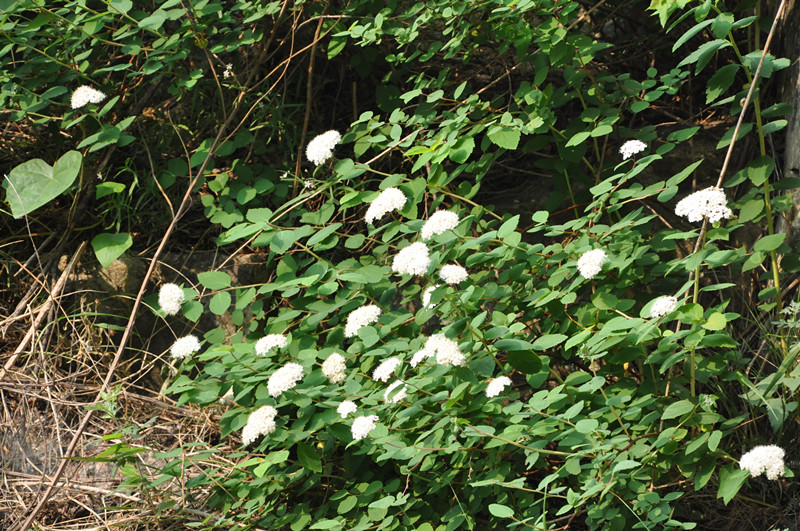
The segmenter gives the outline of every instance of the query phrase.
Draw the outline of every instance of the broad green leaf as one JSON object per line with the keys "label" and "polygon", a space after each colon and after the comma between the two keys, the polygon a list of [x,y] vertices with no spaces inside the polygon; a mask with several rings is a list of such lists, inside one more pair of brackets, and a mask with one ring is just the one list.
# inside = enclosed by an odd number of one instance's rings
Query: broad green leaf
{"label": "broad green leaf", "polygon": [[271,453],[264,458],[258,466],[254,468],[253,472],[255,476],[259,478],[263,477],[272,465],[282,463],[288,459],[290,452],[287,450],[282,450]]}
{"label": "broad green leaf", "polygon": [[526,374],[534,374],[539,372],[542,367],[542,362],[538,355],[528,350],[509,350],[507,358],[509,363],[516,369]]}
{"label": "broad green leaf", "polygon": [[33,159],[17,166],[10,171],[4,183],[6,190],[6,199],[9,204],[13,216],[18,219],[48,203],[68,189],[74,182],[79,173],[82,162],[82,155],[77,151],[69,151],[56,161],[55,165],[51,166],[41,159]]}
{"label": "broad green leaf", "polygon": [[505,505],[499,504],[489,504],[489,512],[493,515],[500,518],[509,518],[514,515],[514,511],[509,507]]}
{"label": "broad green leaf", "polygon": [[504,222],[498,230],[497,237],[501,239],[505,239],[516,230],[520,217],[519,215],[516,215]]}
{"label": "broad green leaf", "polygon": [[539,337],[535,340],[533,344],[533,348],[537,350],[546,350],[554,347],[566,340],[568,336],[561,334],[550,334]]}
{"label": "broad green leaf", "polygon": [[771,156],[762,156],[755,159],[743,170],[745,174],[755,186],[761,186],[770,176],[774,172],[775,163]]}
{"label": "broad green leaf", "polygon": [[717,498],[722,498],[726,505],[734,498],[746,481],[750,474],[748,470],[738,469],[734,464],[730,464],[719,470],[719,485]]}
{"label": "broad green leaf", "polygon": [[501,339],[494,343],[494,347],[499,350],[505,350],[510,351],[515,350],[519,351],[530,350],[534,350],[534,345],[526,341],[517,339]]}
{"label": "broad green leaf", "polygon": [[695,408],[694,404],[690,401],[685,399],[671,404],[665,408],[661,416],[662,420],[667,420],[679,417],[691,411]]}
{"label": "broad green leaf", "polygon": [[357,496],[350,495],[344,498],[339,504],[337,510],[338,514],[344,514],[348,512],[354,508],[357,504],[358,500]]}
{"label": "broad green leaf", "polygon": [[454,163],[463,164],[467,160],[473,151],[475,146],[475,141],[473,137],[467,136],[461,136],[449,152],[449,157]]}
{"label": "broad green leaf", "polygon": [[[735,128],[736,127],[731,127],[722,137],[718,143],[715,149],[721,149],[727,147],[731,142]],[[741,125],[739,132],[736,139],[737,142],[745,136],[752,130],[753,126],[753,122],[746,122]]]}
{"label": "broad green leaf", "polygon": [[209,307],[210,311],[216,315],[221,315],[225,313],[230,306],[232,298],[230,293],[226,291],[222,291],[215,294],[211,299],[209,303]]}
{"label": "broad green leaf", "polygon": [[599,426],[599,422],[595,419],[580,419],[575,424],[575,429],[578,433],[587,434],[592,432]]}
{"label": "broad green leaf", "polygon": [[780,233],[778,234],[768,235],[761,238],[755,243],[753,247],[754,251],[767,252],[771,251],[779,247],[783,242],[786,236],[786,233]]}
{"label": "broad green leaf", "polygon": [[513,150],[517,148],[521,137],[520,131],[516,129],[513,129],[500,126],[494,126],[488,133],[489,140],[496,145],[504,149]]}
{"label": "broad green leaf", "polygon": [[205,287],[212,290],[217,290],[226,288],[231,285],[231,278],[227,273],[220,271],[209,271],[200,273],[197,275],[200,283]]}
{"label": "broad green leaf", "polygon": [[301,464],[304,467],[315,472],[322,472],[322,466],[320,457],[317,451],[315,451],[313,447],[305,443],[299,442],[297,445],[297,449],[298,459]]}
{"label": "broad green leaf", "polygon": [[93,249],[98,260],[105,270],[109,267],[113,261],[120,257],[126,250],[132,246],[132,239],[130,233],[101,233],[94,237],[91,242]]}
{"label": "broad green leaf", "polygon": [[738,70],[739,66],[735,64],[730,64],[722,67],[710,78],[706,87],[706,104],[713,102],[728,90],[733,83],[735,75]]}
{"label": "broad green leaf", "polygon": [[718,312],[714,312],[707,320],[708,321],[701,326],[707,330],[716,331],[721,330],[725,328],[727,321],[724,315]]}
{"label": "broad green leaf", "polygon": [[765,204],[763,199],[753,199],[744,204],[740,210],[739,221],[743,223],[755,219],[763,211]]}

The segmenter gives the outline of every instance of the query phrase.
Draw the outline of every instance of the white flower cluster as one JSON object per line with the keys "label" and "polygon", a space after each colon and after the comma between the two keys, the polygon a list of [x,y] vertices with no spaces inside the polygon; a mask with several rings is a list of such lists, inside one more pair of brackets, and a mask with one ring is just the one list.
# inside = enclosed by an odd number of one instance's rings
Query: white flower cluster
{"label": "white flower cluster", "polygon": [[375,199],[371,202],[365,216],[365,221],[370,224],[381,218],[386,214],[394,210],[400,210],[405,206],[407,199],[403,192],[396,188],[387,188]]}
{"label": "white flower cluster", "polygon": [[440,278],[448,284],[454,285],[464,281],[468,278],[468,273],[466,269],[459,265],[455,264],[448,264],[441,267],[439,274]]}
{"label": "white flower cluster", "polygon": [[437,363],[441,365],[450,365],[463,366],[466,362],[466,358],[459,348],[458,343],[447,338],[442,334],[436,334],[428,338],[423,348],[412,356],[410,363],[411,367],[415,367],[424,360],[431,357],[436,356]]}
{"label": "white flower cluster", "polygon": [[459,220],[458,215],[454,212],[438,210],[426,221],[421,230],[421,237],[426,240],[431,238],[435,235],[441,234],[448,230],[454,229],[458,226]]}
{"label": "white flower cluster", "polygon": [[359,440],[365,438],[375,427],[379,417],[373,414],[372,416],[358,416],[353,422],[351,430],[354,440]]}
{"label": "white flower cluster", "polygon": [[341,140],[341,136],[339,132],[335,130],[330,130],[317,136],[308,143],[306,153],[307,159],[317,166],[322,164],[333,156],[333,151],[335,147]]}
{"label": "white flower cluster", "polygon": [[97,104],[103,101],[107,97],[104,93],[89,86],[84,85],[77,88],[73,93],[71,99],[71,105],[73,109],[77,109],[89,103],[93,103]]}
{"label": "white flower cluster", "polygon": [[426,245],[420,242],[415,242],[399,251],[395,256],[392,265],[392,270],[400,274],[421,275],[425,274],[430,265],[429,251]]}
{"label": "white flower cluster", "polygon": [[713,223],[728,218],[732,215],[732,211],[726,206],[727,200],[724,191],[716,187],[710,187],[703,190],[698,191],[686,197],[677,203],[675,210],[676,215],[686,217],[689,222],[697,222],[702,221],[703,217],[707,217],[709,222]]}
{"label": "white flower cluster", "polygon": [[433,292],[441,285],[437,285],[429,286],[429,287],[425,289],[422,295],[422,304],[424,308],[429,309],[433,309],[436,305],[431,304],[431,300]]}
{"label": "white flower cluster", "polygon": [[177,285],[173,283],[168,283],[161,286],[159,293],[159,305],[166,315],[172,316],[178,314],[184,301],[184,294],[182,289]]}
{"label": "white flower cluster", "polygon": [[277,410],[273,406],[265,405],[260,408],[249,415],[247,422],[242,432],[242,438],[244,445],[248,445],[263,435],[274,433],[276,427],[275,418],[277,414]]}
{"label": "white flower cluster", "polygon": [[619,151],[622,156],[624,160],[626,160],[635,154],[645,150],[648,146],[644,142],[637,140],[628,140],[621,146]]}
{"label": "white flower cluster", "polygon": [[375,305],[366,305],[358,308],[350,313],[347,318],[345,330],[345,337],[349,338],[356,336],[359,329],[369,324],[376,322],[381,314],[381,309]]}
{"label": "white flower cluster", "polygon": [[651,318],[657,318],[668,314],[675,310],[677,303],[677,298],[673,296],[663,296],[656,299],[652,304],[650,310]]}
{"label": "white flower cluster", "polygon": [[578,260],[577,267],[581,276],[587,279],[591,279],[600,272],[606,259],[606,253],[601,249],[594,249],[583,254]]}
{"label": "white flower cluster", "polygon": [[187,336],[177,339],[173,344],[170,350],[173,358],[180,359],[186,358],[200,349],[200,341],[195,335],[187,335]]}
{"label": "white flower cluster", "polygon": [[333,353],[322,363],[322,371],[331,383],[337,384],[341,383],[345,380],[346,376],[345,372],[346,368],[345,358],[340,353]]}
{"label": "white flower cluster", "polygon": [[289,343],[286,337],[280,334],[270,334],[258,340],[255,345],[255,354],[261,356],[265,356],[272,348],[283,348]]}
{"label": "white flower cluster", "polygon": [[512,381],[506,376],[502,376],[491,380],[487,386],[485,393],[488,398],[496,397],[501,393],[506,386],[511,385]]}
{"label": "white flower cluster", "polygon": [[[385,390],[384,395],[384,400],[395,404],[407,397],[407,385],[401,380],[396,380]],[[402,384],[402,388],[392,395],[392,392],[396,389],[401,386]]]}
{"label": "white flower cluster", "polygon": [[228,402],[233,402],[234,400],[234,390],[232,386],[231,386],[225,394],[221,397],[220,396],[219,402],[220,404],[224,404]]}
{"label": "white flower cluster", "polygon": [[374,380],[386,382],[393,374],[395,370],[402,362],[399,358],[393,357],[382,362],[374,371],[372,376]]}
{"label": "white flower cluster", "polygon": [[357,409],[356,405],[353,401],[345,400],[337,407],[337,412],[343,419],[347,417],[350,413],[354,413]]}
{"label": "white flower cluster", "polygon": [[757,477],[765,472],[768,479],[774,480],[785,473],[783,460],[785,455],[784,450],[778,446],[774,445],[757,446],[742,456],[740,460],[740,468],[749,471],[752,477]]}
{"label": "white flower cluster", "polygon": [[290,362],[285,365],[273,373],[268,380],[268,392],[273,397],[278,397],[284,392],[295,387],[298,381],[302,380],[303,374],[303,367],[299,364]]}

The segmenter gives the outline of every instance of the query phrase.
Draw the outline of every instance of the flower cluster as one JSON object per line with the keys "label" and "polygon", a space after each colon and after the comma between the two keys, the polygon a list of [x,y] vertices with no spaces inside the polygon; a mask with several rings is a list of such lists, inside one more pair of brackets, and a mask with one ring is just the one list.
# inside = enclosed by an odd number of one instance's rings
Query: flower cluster
{"label": "flower cluster", "polygon": [[424,308],[428,309],[432,309],[436,306],[431,303],[431,299],[433,292],[441,285],[437,285],[430,286],[425,289],[422,295],[422,304]]}
{"label": "flower cluster", "polygon": [[345,400],[337,407],[337,412],[343,419],[347,417],[350,413],[354,413],[357,409],[356,405],[353,401]]}
{"label": "flower cluster", "polygon": [[375,305],[366,305],[358,308],[350,313],[347,318],[345,330],[345,337],[349,338],[356,336],[359,329],[369,324],[376,322],[381,314],[381,309]]}
{"label": "flower cluster", "polygon": [[242,438],[244,445],[248,445],[257,439],[261,436],[273,433],[276,427],[275,418],[277,414],[277,410],[273,406],[265,405],[260,408],[249,415],[247,422],[242,432]]}
{"label": "flower cluster", "polygon": [[606,259],[606,253],[601,249],[595,249],[585,253],[578,259],[577,266],[579,272],[585,279],[591,279],[600,272]]}
{"label": "flower cluster", "polygon": [[619,151],[622,156],[624,160],[626,160],[635,154],[645,150],[648,146],[644,142],[637,140],[628,140],[621,146]]}
{"label": "flower cluster", "polygon": [[272,348],[283,348],[289,343],[285,336],[278,334],[270,334],[258,340],[255,345],[255,353],[259,356],[265,356]]}
{"label": "flower cluster", "polygon": [[77,109],[89,103],[93,103],[97,104],[101,102],[106,98],[105,94],[89,86],[84,85],[77,88],[73,93],[71,99],[71,105],[73,109]]}
{"label": "flower cluster", "polygon": [[187,335],[187,336],[177,339],[170,349],[172,357],[178,359],[183,359],[198,351],[201,345],[199,339],[193,335]]}
{"label": "flower cluster", "polygon": [[[407,385],[401,380],[396,380],[385,390],[384,395],[384,400],[395,404],[407,397]],[[396,389],[401,386],[402,384],[402,388],[392,395],[392,392]]]}
{"label": "flower cluster", "polygon": [[512,383],[510,379],[506,376],[502,376],[491,380],[487,386],[485,393],[488,398],[496,397],[502,392],[504,388]]}
{"label": "flower cluster", "polygon": [[364,218],[368,224],[372,224],[381,218],[386,214],[394,210],[399,210],[403,208],[407,200],[406,196],[398,188],[387,188],[375,199],[371,202]]}
{"label": "flower cluster", "polygon": [[686,197],[677,203],[675,210],[676,215],[686,217],[689,222],[699,222],[705,217],[712,223],[728,218],[732,215],[732,211],[726,206],[727,200],[724,191],[716,187],[711,187],[698,191]]}
{"label": "flower cluster", "polygon": [[396,368],[402,363],[400,359],[395,357],[392,357],[382,362],[374,371],[372,376],[374,380],[386,382],[393,374]]}
{"label": "flower cluster", "polygon": [[290,362],[285,365],[273,373],[268,380],[268,392],[273,397],[278,397],[284,392],[295,387],[298,381],[302,380],[303,374],[303,367],[299,364]]}
{"label": "flower cluster", "polygon": [[677,303],[677,298],[673,296],[663,296],[656,299],[652,304],[650,310],[650,314],[652,318],[657,318],[668,314],[675,310]]}
{"label": "flower cluster", "polygon": [[458,214],[448,211],[437,211],[426,221],[421,230],[421,237],[424,239],[429,239],[436,235],[441,234],[448,230],[456,228],[459,222]]}
{"label": "flower cluster", "polygon": [[447,338],[442,334],[436,334],[428,338],[423,348],[412,356],[410,363],[411,367],[416,367],[420,363],[426,359],[435,356],[439,365],[448,365],[463,366],[466,362],[466,358],[459,348],[458,343]]}
{"label": "flower cluster", "polygon": [[182,289],[177,285],[173,283],[167,283],[160,288],[159,295],[159,305],[166,315],[172,316],[178,314],[184,301],[184,294]]}
{"label": "flower cluster", "polygon": [[468,273],[466,269],[459,265],[455,264],[448,264],[441,267],[439,274],[440,278],[448,284],[458,284],[468,278]]}
{"label": "flower cluster", "polygon": [[354,440],[359,440],[364,438],[374,429],[379,417],[375,415],[369,416],[358,416],[353,422],[351,430]]}
{"label": "flower cluster", "polygon": [[346,377],[345,371],[346,369],[345,359],[340,353],[333,353],[322,363],[322,371],[331,383],[336,384],[342,383]]}
{"label": "flower cluster", "polygon": [[335,130],[330,130],[317,136],[308,143],[306,150],[306,155],[309,161],[318,166],[322,164],[333,156],[333,151],[335,147],[341,140],[341,134]]}
{"label": "flower cluster", "polygon": [[425,274],[430,265],[429,251],[426,245],[420,242],[415,242],[399,251],[395,256],[392,265],[392,270],[400,274],[421,275]]}
{"label": "flower cluster", "polygon": [[774,480],[785,473],[783,458],[784,459],[785,453],[783,449],[775,445],[764,445],[757,446],[742,456],[740,460],[740,468],[749,471],[752,477],[757,477],[765,472],[768,479]]}

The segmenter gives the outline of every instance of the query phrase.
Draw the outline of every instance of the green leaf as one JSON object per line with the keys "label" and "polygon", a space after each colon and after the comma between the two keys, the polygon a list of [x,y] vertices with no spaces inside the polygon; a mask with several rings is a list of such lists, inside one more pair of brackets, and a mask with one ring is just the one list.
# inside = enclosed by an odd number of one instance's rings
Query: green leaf
{"label": "green leaf", "polygon": [[52,167],[40,159],[33,159],[17,166],[10,171],[4,183],[6,190],[6,199],[9,204],[13,216],[18,219],[46,204],[64,192],[72,185],[79,173],[82,162],[82,155],[77,151],[69,151],[60,158]]}
{"label": "green leaf", "polygon": [[280,451],[269,453],[253,471],[254,475],[259,478],[263,477],[272,465],[281,463],[286,461],[290,454],[288,450],[280,450]]}
{"label": "green leaf", "polygon": [[198,300],[192,300],[187,302],[183,304],[182,310],[183,316],[193,322],[197,322],[202,315],[203,311],[203,306]]}
{"label": "green leaf", "polygon": [[[736,127],[731,127],[722,137],[718,143],[715,149],[721,149],[728,146],[731,142],[735,128]],[[742,123],[736,141],[739,141],[751,131],[753,127],[753,122]]]}
{"label": "green leaf", "polygon": [[212,290],[217,290],[226,288],[231,285],[231,278],[227,273],[220,271],[210,271],[201,273],[197,275],[200,283],[205,287]]}
{"label": "green leaf", "polygon": [[739,221],[743,223],[755,219],[763,211],[765,204],[763,199],[753,199],[744,204],[740,210]]}
{"label": "green leaf", "polygon": [[706,105],[714,101],[722,95],[732,85],[739,66],[735,64],[730,64],[722,67],[710,78],[706,87]]}
{"label": "green leaf", "polygon": [[516,229],[518,225],[520,217],[519,215],[516,215],[504,222],[498,230],[497,235],[498,239],[504,239],[511,235]]}
{"label": "green leaf", "polygon": [[109,267],[113,261],[120,257],[126,250],[132,246],[132,239],[130,233],[101,233],[94,237],[91,242],[93,249],[98,260],[105,270]]}
{"label": "green leaf", "polygon": [[514,515],[514,511],[509,507],[505,505],[499,504],[489,504],[489,512],[493,515],[500,518],[509,518]]}
{"label": "green leaf", "polygon": [[666,420],[679,417],[691,411],[695,408],[694,404],[689,400],[684,399],[671,404],[665,408],[661,416],[661,419]]}
{"label": "green leaf", "polygon": [[542,362],[538,355],[528,350],[509,350],[507,357],[508,361],[513,367],[521,372],[528,374],[534,374],[539,372],[542,367]]}
{"label": "green leaf", "polygon": [[350,495],[344,498],[339,504],[337,510],[338,514],[344,514],[348,512],[354,508],[357,504],[358,500],[357,496]]}
{"label": "green leaf", "polygon": [[532,350],[534,349],[534,345],[526,341],[517,339],[501,339],[494,343],[494,347],[499,350],[503,350],[510,351],[515,350],[519,351]]}
{"label": "green leaf", "polygon": [[521,137],[520,131],[515,129],[507,128],[499,126],[495,126],[490,129],[487,136],[492,143],[504,149],[513,150],[517,148]]}
{"label": "green leaf", "polygon": [[550,334],[539,337],[535,340],[533,344],[533,348],[537,350],[546,350],[554,347],[566,340],[568,336],[561,334]]}
{"label": "green leaf", "polygon": [[449,157],[454,163],[463,164],[467,160],[473,151],[475,146],[475,141],[473,137],[467,136],[461,136],[449,152]]}
{"label": "green leaf", "polygon": [[720,470],[719,475],[719,485],[717,498],[722,498],[726,505],[733,499],[744,484],[750,473],[746,470],[736,468],[734,464],[729,464]]}
{"label": "green leaf", "polygon": [[305,468],[318,473],[322,472],[322,466],[320,457],[315,449],[306,443],[298,442],[297,447],[298,460]]}
{"label": "green leaf", "polygon": [[125,190],[126,186],[122,183],[112,182],[105,182],[99,183],[96,187],[96,199],[100,199],[106,196],[113,194],[119,193]]}
{"label": "green leaf", "polygon": [[780,233],[778,234],[768,235],[761,238],[755,243],[753,247],[754,251],[768,252],[773,250],[779,247],[783,242],[786,236],[786,233]]}
{"label": "green leaf", "polygon": [[708,321],[701,326],[707,330],[716,331],[721,330],[725,328],[727,321],[724,315],[718,312],[714,312],[707,320]]}
{"label": "green leaf", "polygon": [[599,422],[595,419],[582,419],[577,421],[575,425],[575,429],[578,433],[587,434],[593,432],[599,426]]}
{"label": "green leaf", "polygon": [[216,315],[222,315],[227,311],[231,304],[232,298],[229,292],[225,291],[221,291],[214,295],[211,299],[209,303],[209,307],[210,311]]}
{"label": "green leaf", "polygon": [[774,172],[775,163],[771,156],[762,156],[755,159],[743,170],[742,170],[755,186],[761,186],[770,176]]}
{"label": "green leaf", "polygon": [[367,284],[376,283],[383,279],[386,269],[376,265],[367,265],[353,271],[346,271],[339,274],[338,277],[340,280],[351,281]]}

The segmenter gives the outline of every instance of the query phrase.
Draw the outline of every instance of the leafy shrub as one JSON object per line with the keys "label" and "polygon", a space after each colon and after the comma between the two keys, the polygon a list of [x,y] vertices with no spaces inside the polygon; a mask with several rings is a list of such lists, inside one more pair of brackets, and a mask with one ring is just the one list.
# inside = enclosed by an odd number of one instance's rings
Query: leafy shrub
{"label": "leafy shrub", "polygon": [[[196,323],[206,305],[216,315],[230,314],[235,334],[216,328],[205,332],[203,353],[185,359],[168,390],[182,404],[229,405],[220,420],[221,438],[236,442],[252,414],[260,410],[262,437],[230,454],[210,445],[192,457],[176,454],[151,485],[184,476],[186,492],[208,488],[216,526],[240,522],[269,528],[436,529],[567,526],[582,521],[589,529],[693,529],[696,518],[677,502],[689,491],[715,488],[727,504],[749,477],[734,459],[756,438],[744,427],[753,416],[764,413],[776,435],[797,406],[791,399],[799,384],[787,333],[771,342],[779,370],[752,382],[743,346],[732,333],[743,312],[731,295],[736,275],[761,268],[758,313],[783,310],[777,255],[792,252],[771,222],[789,203],[772,198],[772,188],[790,188],[793,180],[769,181],[775,167],[763,140],[784,126],[785,105],[761,109],[756,91],[754,121],[743,123],[740,134],[757,137],[761,155],[723,183],[732,211],[715,223],[667,222],[664,217],[707,170],[700,159],[667,176],[663,157],[698,132],[699,126],[677,128],[665,135],[649,122],[659,101],[682,92],[684,80],[702,73],[712,60],[724,63],[706,82],[706,104],[739,113],[762,51],[742,52],[744,31],[757,19],[707,3],[683,10],[681,2],[653,2],[663,24],[676,15],[672,28],[689,25],[672,49],[694,48],[665,69],[617,73],[601,68],[612,46],[582,32],[578,2],[432,2],[426,4],[349,2],[333,17],[300,3],[290,15],[316,22],[327,37],[327,58],[347,63],[362,77],[383,76],[368,110],[357,113],[334,153],[345,156],[295,174],[279,150],[264,149],[263,124],[245,117],[222,137],[199,132],[185,162],[174,156],[155,171],[171,185],[200,170],[204,213],[220,231],[216,243],[262,249],[269,281],[240,287],[222,270],[199,274],[196,296],[183,306],[183,317]],[[99,19],[74,6],[27,16],[16,33],[41,47],[58,33],[32,33],[40,16],[65,21],[72,31],[67,52],[75,56],[86,39],[99,39],[66,82],[89,76],[89,61],[106,60],[104,84],[118,85],[171,74],[168,91],[184,100],[232,94],[275,111],[268,139],[289,135],[292,153],[304,137],[281,119],[277,95],[264,88],[271,77],[225,80],[186,66],[197,47],[210,57],[265,43],[267,24],[275,36],[289,19],[277,2],[198,3],[189,14],[172,2],[146,13],[125,2],[112,2]],[[541,209],[529,218],[498,215],[477,200],[481,185],[512,153],[522,154],[556,183],[548,210],[568,209],[566,218]],[[58,126],[68,131],[79,120],[88,129],[77,147],[91,152],[130,144],[127,118],[98,123],[120,100],[115,97],[94,115],[65,116]],[[11,96],[19,120],[48,108],[61,93],[34,95],[37,68],[56,73],[59,61],[31,53],[16,83],[26,91]],[[397,254],[423,243],[431,261],[422,274],[397,273]],[[404,205],[367,224],[366,206],[391,187],[405,196]],[[458,214],[458,225],[424,240],[422,227],[438,209]],[[729,244],[738,229],[765,220],[769,231],[749,249]],[[365,305],[375,305],[381,314],[354,334],[346,333],[349,314]],[[345,379],[333,384],[323,372],[324,362],[336,352],[346,359]],[[118,37],[130,59],[118,62],[98,34],[102,30]],[[467,279],[449,285],[438,274],[449,263],[466,268]],[[508,66],[504,75],[482,85],[480,71],[488,63]],[[653,318],[652,305],[661,296],[674,296],[678,307]],[[633,138],[645,143],[646,151],[621,157],[618,148]],[[789,62],[769,56],[760,75],[766,79]],[[591,274],[579,261],[594,249],[605,253]],[[268,349],[257,341],[271,333],[286,337],[286,345]],[[344,401],[354,401],[357,411],[344,419],[338,409]],[[724,150],[734,139],[731,127],[716,147]],[[707,29],[714,39],[696,44]],[[739,411],[739,392],[750,410]]]}

